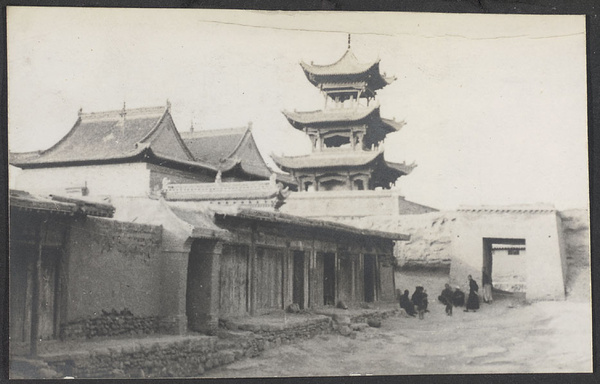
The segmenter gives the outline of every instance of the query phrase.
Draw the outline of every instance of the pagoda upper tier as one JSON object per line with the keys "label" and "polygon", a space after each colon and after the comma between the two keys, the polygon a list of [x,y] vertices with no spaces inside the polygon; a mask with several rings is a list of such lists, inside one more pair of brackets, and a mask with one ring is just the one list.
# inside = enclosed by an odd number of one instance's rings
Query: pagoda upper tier
{"label": "pagoda upper tier", "polygon": [[366,63],[360,63],[349,47],[348,49],[340,59],[333,64],[323,65],[308,64],[304,62],[299,62],[307,78],[311,83],[324,92],[333,99],[338,99],[341,101],[355,96],[356,93],[358,98],[373,98],[377,90],[381,89],[396,80],[395,76],[389,77],[380,73],[379,66],[380,59]]}
{"label": "pagoda upper tier", "polygon": [[322,110],[302,112],[296,111],[281,111],[293,127],[306,133],[312,141],[314,150],[321,150],[325,147],[335,147],[345,142],[350,143],[353,149],[370,149],[373,145],[378,146],[379,142],[383,141],[387,134],[399,131],[404,126],[406,122],[381,118],[379,105],[364,106],[356,105],[355,107],[345,108],[327,108]]}

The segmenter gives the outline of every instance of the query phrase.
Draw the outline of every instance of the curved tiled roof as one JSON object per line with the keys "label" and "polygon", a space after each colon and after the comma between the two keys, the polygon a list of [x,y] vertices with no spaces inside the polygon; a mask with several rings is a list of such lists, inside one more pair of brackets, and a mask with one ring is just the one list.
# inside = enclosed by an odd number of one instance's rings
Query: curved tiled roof
{"label": "curved tiled roof", "polygon": [[[186,145],[196,160],[206,162],[215,166],[223,172],[231,171],[236,167],[240,167],[242,171],[252,176],[265,179],[269,178],[273,172],[266,164],[260,152],[252,134],[251,125],[246,127],[210,130],[199,130],[191,132],[182,132],[180,133]],[[287,184],[295,184],[292,177],[290,176],[277,173],[277,179]]]}
{"label": "curved tiled roof", "polygon": [[301,128],[305,125],[310,124],[344,122],[356,122],[367,118],[375,114],[379,117],[379,105],[374,105],[369,107],[349,108],[341,108],[301,112],[293,111],[282,111],[282,112],[291,124],[297,128]]}
{"label": "curved tiled roof", "polygon": [[377,161],[398,176],[409,175],[416,166],[414,162],[411,164],[389,162],[383,159],[384,151],[325,151],[323,152],[316,152],[309,155],[288,157],[271,155],[280,168],[293,170],[326,168],[345,167],[357,167],[367,165]]}
{"label": "curved tiled roof", "polygon": [[216,171],[212,166],[195,161],[176,129],[167,107],[159,107],[115,110],[96,113],[81,113],[73,127],[58,143],[46,150],[34,152],[16,153],[11,153],[9,157],[10,164],[22,168],[30,168],[107,163],[153,157],[157,159],[192,167],[203,168]]}
{"label": "curved tiled roof", "polygon": [[379,69],[379,58],[375,61],[367,63],[361,63],[349,48],[340,59],[333,63],[328,65],[322,65],[308,64],[304,62],[299,62],[308,79],[313,85],[317,86],[324,83],[353,83],[362,82],[369,83],[371,90],[381,89],[395,80],[395,77],[387,77],[380,74]]}
{"label": "curved tiled roof", "polygon": [[383,152],[373,151],[333,151],[329,152],[326,151],[322,152],[316,152],[309,155],[299,156],[293,156],[289,157],[272,155],[275,162],[281,167],[289,169],[322,168],[331,167],[359,166],[368,164],[380,157],[383,158]]}

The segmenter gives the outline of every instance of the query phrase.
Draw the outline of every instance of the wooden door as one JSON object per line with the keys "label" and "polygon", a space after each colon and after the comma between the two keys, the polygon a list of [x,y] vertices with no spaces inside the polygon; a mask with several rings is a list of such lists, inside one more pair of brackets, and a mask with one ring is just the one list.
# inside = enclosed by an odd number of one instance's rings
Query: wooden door
{"label": "wooden door", "polygon": [[282,250],[258,247],[257,250],[257,287],[256,291],[257,301],[257,310],[276,309],[282,309],[284,305],[283,300],[283,266],[284,254]]}
{"label": "wooden door", "polygon": [[220,278],[220,313],[226,315],[243,315],[247,313],[248,309],[248,268],[249,262],[247,248],[242,246],[238,246],[224,245],[221,257]]}
{"label": "wooden door", "polygon": [[304,308],[304,258],[304,252],[300,251],[294,251],[293,256],[293,302],[299,305],[300,310]]}
{"label": "wooden door", "polygon": [[376,257],[373,255],[364,254],[364,298],[365,302],[371,302],[375,301],[376,268]]}
{"label": "wooden door", "polygon": [[57,327],[58,323],[58,269],[58,263],[60,259],[60,249],[56,248],[44,248],[42,255],[42,262],[41,281],[39,303],[39,339],[51,339],[56,338],[58,331]]}

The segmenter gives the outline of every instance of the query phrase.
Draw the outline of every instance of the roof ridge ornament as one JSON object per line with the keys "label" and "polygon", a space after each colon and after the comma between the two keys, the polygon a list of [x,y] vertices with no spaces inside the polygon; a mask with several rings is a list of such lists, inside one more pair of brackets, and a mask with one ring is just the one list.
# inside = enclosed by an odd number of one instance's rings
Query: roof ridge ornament
{"label": "roof ridge ornament", "polygon": [[352,34],[348,33],[348,50],[352,49],[351,48],[351,35]]}
{"label": "roof ridge ornament", "polygon": [[171,108],[171,103],[167,97],[166,104],[166,108],[167,112],[169,112],[170,114]]}

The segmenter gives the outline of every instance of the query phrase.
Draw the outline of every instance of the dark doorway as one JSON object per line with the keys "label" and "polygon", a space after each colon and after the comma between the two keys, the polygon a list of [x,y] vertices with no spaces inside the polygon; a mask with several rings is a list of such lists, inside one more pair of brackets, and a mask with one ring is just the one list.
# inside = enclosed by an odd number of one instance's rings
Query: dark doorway
{"label": "dark doorway", "polygon": [[335,253],[325,253],[323,256],[324,265],[323,276],[323,285],[324,305],[335,305]]}
{"label": "dark doorway", "polygon": [[[494,287],[500,287],[505,288],[504,285],[511,285],[511,280],[517,281],[520,278],[516,275],[524,272],[516,272],[524,270],[524,266],[519,265],[519,259],[512,259],[505,255],[514,255],[515,250],[519,256],[519,250],[525,249],[526,240],[514,238],[483,238],[483,252],[482,273],[481,278],[483,281],[483,273],[487,272],[492,279]],[[499,257],[497,261],[498,267],[494,272],[494,258]]]}
{"label": "dark doorway", "polygon": [[293,296],[292,298],[294,303],[298,304],[300,309],[304,309],[304,252],[300,251],[293,251]]}
{"label": "dark doorway", "polygon": [[375,273],[376,269],[375,262],[375,255],[364,255],[364,296],[365,302],[375,302]]}

